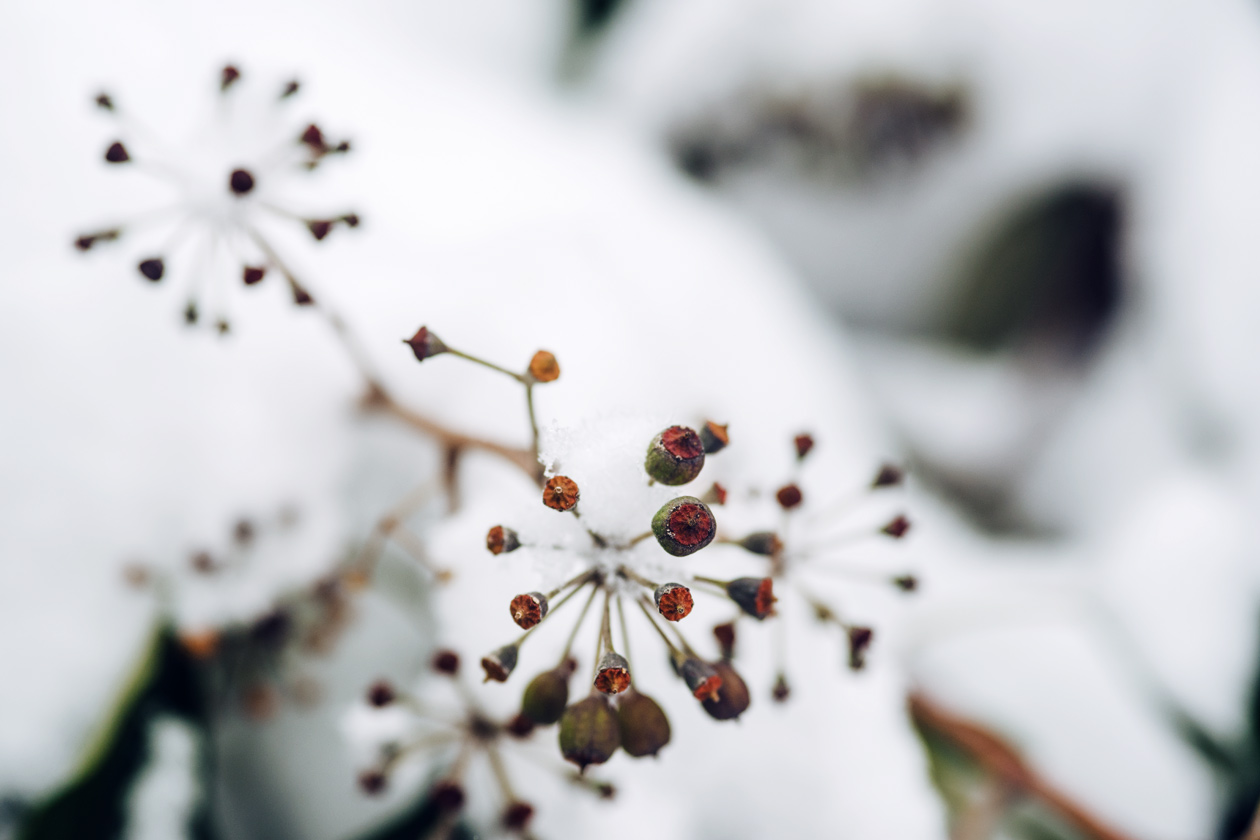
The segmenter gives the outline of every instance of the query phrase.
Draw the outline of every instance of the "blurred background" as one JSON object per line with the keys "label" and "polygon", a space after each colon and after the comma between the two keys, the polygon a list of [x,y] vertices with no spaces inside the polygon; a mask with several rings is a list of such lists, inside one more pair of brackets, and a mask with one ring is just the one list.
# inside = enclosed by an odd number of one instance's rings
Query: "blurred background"
{"label": "blurred background", "polygon": [[[156,209],[160,221],[208,202],[145,169],[122,176],[100,156],[118,138],[211,178],[312,120],[353,149],[281,196],[298,213],[361,213],[317,244],[272,222],[318,301],[332,300],[385,372],[452,424],[494,437],[524,439],[493,386],[439,371],[423,382],[396,343],[422,323],[492,358],[526,358],[539,345],[555,350],[566,372],[542,419],[570,425],[616,411],[719,413],[765,441],[808,428],[831,447],[834,491],[885,457],[906,466],[913,534],[903,555],[922,584],[912,598],[851,594],[880,623],[870,674],[835,673],[794,711],[778,715],[765,690],[747,720],[712,743],[704,721],[654,771],[609,764],[617,800],[592,804],[560,784],[536,794],[538,836],[818,837],[1251,839],[1260,789],[1260,252],[1260,9],[1254,2],[911,0],[507,0],[167,4],[120,2],[10,5],[0,38],[3,439],[0,448],[0,837],[357,838],[438,836],[424,818],[424,772],[375,799],[362,795],[346,715],[373,679],[413,680],[437,644],[465,643],[469,663],[503,636],[501,606],[455,609],[402,552],[386,553],[366,591],[329,593],[330,571],[362,549],[381,516],[442,467],[437,449],[359,411],[362,383],[327,327],[294,309],[276,281],[245,290],[235,279],[230,235],[201,252],[162,237],[79,253],[74,238]],[[412,527],[443,562],[479,550],[486,521],[520,490],[520,476],[472,458],[465,466],[462,513],[418,507]],[[301,77],[296,113],[223,109],[220,71],[228,62],[268,91]],[[211,628],[278,692],[222,706],[196,686],[252,684],[194,646]],[[184,254],[160,290],[137,278],[134,262],[164,247]],[[659,384],[659,371],[679,357],[704,365],[704,381],[682,396]],[[303,616],[304,649],[269,635],[279,614]],[[739,463],[761,474],[788,462],[770,448]],[[198,574],[190,556],[228,557],[229,574]],[[494,821],[473,813],[466,830],[495,836]],[[677,321],[664,300],[704,314]],[[190,299],[199,302],[198,330],[184,324]]]}

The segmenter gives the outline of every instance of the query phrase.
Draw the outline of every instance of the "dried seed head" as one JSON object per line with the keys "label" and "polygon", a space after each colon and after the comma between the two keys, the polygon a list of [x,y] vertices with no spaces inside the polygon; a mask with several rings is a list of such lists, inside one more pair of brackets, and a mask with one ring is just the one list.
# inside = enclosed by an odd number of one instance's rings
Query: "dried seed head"
{"label": "dried seed head", "polygon": [[521,801],[517,801],[509,804],[505,809],[502,816],[502,823],[505,829],[512,831],[523,831],[528,825],[534,813],[534,808],[528,803]]}
{"label": "dried seed head", "polygon": [[662,584],[654,590],[654,599],[658,610],[663,617],[670,621],[678,621],[690,614],[694,604],[693,596],[688,588],[680,584],[671,582]]}
{"label": "dried seed head", "polygon": [[789,510],[799,506],[803,500],[803,496],[802,492],[798,486],[794,484],[789,484],[779,489],[776,494],[776,499],[782,508]]}
{"label": "dried seed head", "polygon": [[511,735],[519,739],[524,739],[529,737],[533,732],[536,726],[535,722],[530,718],[523,714],[517,714],[507,722],[504,728]]}
{"label": "dried seed head", "polygon": [[241,75],[239,70],[234,65],[227,65],[221,70],[220,87],[221,92],[226,92],[234,83],[238,81]]}
{"label": "dried seed head", "polygon": [[104,110],[113,111],[115,107],[111,97],[106,92],[101,92],[94,100],[96,105]]}
{"label": "dried seed head", "polygon": [[893,583],[902,591],[908,593],[916,591],[918,587],[918,578],[913,575],[907,574],[893,578]]}
{"label": "dried seed head", "polygon": [[381,708],[390,705],[397,699],[397,693],[391,684],[385,680],[379,680],[369,687],[367,694],[367,701],[372,707]]}
{"label": "dried seed head", "polygon": [[461,811],[466,799],[463,787],[453,780],[443,780],[434,785],[430,793],[430,798],[436,808],[443,814],[449,814]]}
{"label": "dried seed head", "polygon": [[322,154],[328,149],[322,132],[316,124],[309,124],[299,136],[299,142],[308,146],[311,150],[317,154]]}
{"label": "dried seed head", "polygon": [[533,355],[528,367],[528,374],[537,382],[552,382],[560,377],[560,368],[555,356],[551,352],[540,350]]}
{"label": "dried seed head", "polygon": [[164,261],[160,258],[148,258],[139,263],[137,267],[140,273],[151,282],[157,282],[161,280],[164,274]]}
{"label": "dried seed head", "polygon": [[497,555],[504,553],[510,553],[520,547],[520,543],[518,535],[514,530],[497,524],[488,531],[486,542],[487,548],[492,554]]}
{"label": "dried seed head", "polygon": [[715,482],[712,486],[701,498],[707,504],[724,505],[727,497],[727,490],[719,483]]}
{"label": "dried seed head", "polygon": [[872,482],[871,487],[875,489],[900,485],[904,479],[904,474],[903,470],[896,466],[891,464],[883,464],[880,468]]}
{"label": "dried seed head", "polygon": [[645,470],[653,480],[671,486],[682,485],[695,479],[703,468],[706,450],[698,433],[684,426],[672,426],[657,435],[649,445],[645,461]]}
{"label": "dried seed head", "polygon": [[255,180],[252,174],[248,171],[244,169],[236,169],[230,174],[229,181],[229,187],[232,193],[237,196],[243,196],[252,191],[255,185]]}
{"label": "dried seed head", "polygon": [[909,530],[911,524],[905,515],[898,515],[881,529],[883,533],[895,539],[901,539]]}
{"label": "dried seed head", "polygon": [[546,506],[558,511],[568,511],[575,507],[579,499],[579,489],[577,483],[565,476],[554,476],[546,482],[543,493],[543,501]]}
{"label": "dried seed head", "polygon": [[361,790],[368,795],[375,796],[384,792],[387,786],[387,777],[385,773],[377,769],[363,771],[358,777],[358,784]]}
{"label": "dried seed head", "polygon": [[597,672],[594,682],[594,688],[605,694],[613,695],[621,693],[628,689],[631,683],[631,677],[627,660],[619,654],[610,651],[603,654],[598,664]]}
{"label": "dried seed head", "polygon": [[798,460],[803,460],[810,452],[814,447],[815,444],[812,436],[806,433],[798,434],[794,439],[794,444]]}
{"label": "dried seed head", "polygon": [[245,266],[243,270],[243,281],[245,285],[254,285],[262,281],[265,275],[265,267],[257,267]]}
{"label": "dried seed head", "polygon": [[402,342],[410,346],[419,362],[436,355],[448,352],[448,348],[443,341],[423,325],[410,339],[406,339]]}
{"label": "dried seed head", "polygon": [[285,84],[280,95],[280,99],[287,99],[297,94],[300,89],[300,82],[297,80],[291,80]]}
{"label": "dried seed head", "polygon": [[517,664],[519,650],[518,643],[513,643],[502,647],[482,658],[481,665],[485,673],[485,682],[493,681],[502,682],[506,681]]}
{"label": "dried seed head", "polygon": [[772,689],[772,697],[776,703],[784,703],[790,697],[790,687],[786,679],[785,675],[779,673]]}
{"label": "dried seed head", "polygon": [[549,607],[547,597],[540,592],[531,592],[516,596],[510,603],[510,613],[515,623],[520,627],[527,630],[537,625],[546,616]]}
{"label": "dried seed head", "polygon": [[306,224],[309,232],[316,241],[321,241],[328,236],[332,228],[332,221],[328,220],[308,220]]}
{"label": "dried seed head", "polygon": [[727,584],[726,591],[745,613],[759,620],[763,620],[773,613],[773,605],[777,599],[773,593],[773,582],[771,578],[760,578],[746,577],[736,579]]}
{"label": "dried seed head", "polygon": [[687,556],[706,547],[716,535],[716,522],[710,509],[696,497],[684,496],[675,499],[660,508],[652,519],[652,530],[658,542],[665,551],[674,556]]}
{"label": "dried seed head", "polygon": [[439,673],[449,676],[454,676],[458,673],[460,664],[460,659],[458,654],[451,650],[439,650],[434,656],[431,662],[432,668]]}
{"label": "dried seed head", "polygon": [[305,306],[314,304],[314,299],[306,289],[295,281],[290,278],[290,285],[294,303],[299,306]]}
{"label": "dried seed head", "polygon": [[699,432],[704,451],[708,454],[714,454],[726,447],[729,443],[728,426],[718,424],[712,421],[706,421]]}
{"label": "dried seed head", "polygon": [[678,670],[680,675],[696,699],[703,701],[711,699],[716,699],[723,680],[714,667],[694,657],[689,657],[682,662]]}
{"label": "dried seed head", "polygon": [[556,668],[540,673],[527,686],[522,697],[522,714],[539,725],[547,725],[557,722],[563,714],[568,703],[569,683],[573,670],[567,662]]}
{"label": "dried seed head", "polygon": [[764,531],[750,534],[736,543],[746,550],[757,555],[772,556],[780,552],[784,547],[776,532]]}
{"label": "dried seed head", "polygon": [[868,627],[856,626],[848,629],[847,633],[849,646],[848,666],[853,670],[862,670],[866,663],[866,654],[873,639],[873,630]]}
{"label": "dried seed head", "polygon": [[648,696],[631,689],[621,696],[618,702],[617,713],[622,748],[633,757],[655,756],[670,740],[671,732],[669,720],[657,702]]}
{"label": "dried seed head", "polygon": [[128,162],[131,158],[125,146],[119,141],[114,141],[107,149],[104,155],[104,159],[109,163],[114,164],[119,164]]}
{"label": "dried seed head", "polygon": [[721,679],[721,684],[715,695],[703,700],[702,705],[706,712],[716,720],[729,720],[738,718],[750,706],[750,695],[746,684],[728,661],[720,661],[711,665]]}
{"label": "dried seed head", "polygon": [[616,714],[608,698],[597,692],[593,692],[584,699],[568,707],[560,718],[559,745],[564,758],[576,764],[583,770],[591,764],[603,764],[614,754],[621,744],[620,728]]}
{"label": "dried seed head", "polygon": [[719,645],[721,653],[723,659],[733,659],[735,650],[736,634],[734,621],[716,625],[713,629],[713,634]]}

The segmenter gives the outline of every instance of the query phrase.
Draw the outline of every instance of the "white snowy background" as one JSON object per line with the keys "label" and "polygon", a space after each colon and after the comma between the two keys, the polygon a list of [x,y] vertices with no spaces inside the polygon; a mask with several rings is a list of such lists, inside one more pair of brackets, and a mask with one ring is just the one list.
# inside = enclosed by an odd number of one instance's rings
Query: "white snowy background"
{"label": "white snowy background", "polygon": [[[310,581],[365,537],[378,515],[434,472],[437,453],[387,420],[360,415],[358,376],[317,314],[292,308],[277,277],[249,290],[224,273],[234,331],[223,339],[181,324],[180,268],[152,287],[133,268],[150,246],[129,240],[78,255],[72,238],[163,193],[142,174],[105,167],[99,155],[119,131],[90,101],[103,88],[176,149],[215,104],[218,67],[235,61],[246,85],[273,90],[294,74],[306,85],[292,110],[355,144],[293,195],[311,209],[359,212],[364,225],[315,244],[299,229],[277,234],[302,278],[358,331],[391,389],[450,423],[523,443],[524,412],[512,383],[443,357],[418,365],[399,341],[425,322],[451,344],[516,368],[541,346],[559,356],[563,377],[537,391],[544,426],[577,428],[619,417],[730,421],[734,445],[709,467],[773,486],[787,471],[790,435],[809,428],[820,441],[809,476],[822,498],[861,484],[878,461],[911,452],[1000,486],[1036,537],[984,534],[955,504],[912,483],[906,503],[916,524],[906,543],[870,559],[917,571],[924,589],[912,600],[858,586],[836,591],[880,632],[865,674],[842,672],[836,640],[785,609],[796,693],[786,708],[770,704],[768,640],[749,643],[742,666],[755,702],[739,725],[711,722],[659,668],[642,679],[670,713],[676,737],[657,762],[616,758],[600,771],[620,788],[615,803],[593,802],[521,768],[541,836],[944,838],[946,819],[903,705],[912,685],[1009,736],[1053,783],[1135,838],[1210,837],[1222,806],[1210,770],[1160,716],[1149,687],[1156,684],[1223,738],[1241,729],[1256,656],[1256,515],[1260,489],[1256,220],[1260,218],[1260,20],[1253,4],[1113,1],[1011,4],[985,0],[634,0],[601,42],[581,83],[557,81],[568,11],[558,0],[440,3],[10,4],[0,34],[0,255],[0,372],[0,792],[38,799],[69,776],[134,664],[154,617],[153,600],[121,584],[128,561],[182,569],[190,552],[222,543],[235,519],[296,507],[301,520],[224,581],[181,576],[176,603],[182,627],[256,614],[281,590]],[[520,510],[536,491],[508,466],[469,457],[460,515],[425,527],[436,555],[458,573],[423,616],[374,589],[333,659],[310,664],[326,686],[320,705],[263,723],[225,722],[215,808],[229,837],[348,838],[408,802],[407,788],[370,802],[355,789],[356,757],[342,730],[346,712],[376,676],[405,680],[435,642],[457,646],[468,661],[514,636],[503,607],[512,594],[552,583],[551,570],[485,554],[484,529]],[[968,354],[931,339],[961,259],[1002,210],[1034,188],[1083,173],[1125,185],[1124,304],[1099,349],[1080,371],[1047,374],[1013,356]],[[672,166],[670,132],[749,91],[840,85],[877,74],[965,85],[975,101],[967,130],[917,168],[871,185],[822,189],[755,168],[714,190],[697,187]],[[131,837],[172,837],[189,802],[190,737],[170,723],[132,804]],[[482,688],[490,705],[509,711],[520,685]],[[527,648],[522,670],[551,660]],[[278,139],[260,126],[257,149]]]}

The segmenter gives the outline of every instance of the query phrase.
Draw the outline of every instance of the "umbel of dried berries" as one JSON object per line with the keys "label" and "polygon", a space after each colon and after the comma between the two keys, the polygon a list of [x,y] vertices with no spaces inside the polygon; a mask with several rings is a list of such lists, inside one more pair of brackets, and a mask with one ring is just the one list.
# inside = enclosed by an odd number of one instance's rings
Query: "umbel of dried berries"
{"label": "umbel of dried berries", "polygon": [[620,724],[610,701],[604,694],[593,692],[584,699],[568,707],[560,719],[559,744],[564,758],[576,764],[583,770],[591,764],[602,764],[612,757],[621,744]]}
{"label": "umbel of dried berries", "polygon": [[655,756],[670,741],[671,731],[668,719],[658,702],[632,688],[619,697],[617,713],[622,749],[633,757]]}
{"label": "umbel of dried berries", "polygon": [[716,521],[710,509],[699,498],[684,496],[675,499],[662,506],[654,516],[652,522],[653,534],[663,549],[672,555],[680,557],[687,556],[701,550],[712,542],[716,534]]}
{"label": "umbel of dried berries", "polygon": [[645,461],[646,472],[656,481],[671,486],[682,485],[695,479],[701,472],[705,459],[705,448],[698,433],[684,426],[671,426],[654,437],[649,445]]}

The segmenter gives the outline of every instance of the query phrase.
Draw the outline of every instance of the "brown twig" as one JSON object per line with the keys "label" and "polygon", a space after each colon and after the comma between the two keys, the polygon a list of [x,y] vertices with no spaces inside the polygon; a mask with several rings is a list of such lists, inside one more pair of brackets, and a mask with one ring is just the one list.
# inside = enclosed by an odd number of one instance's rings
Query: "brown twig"
{"label": "brown twig", "polygon": [[920,692],[912,692],[908,699],[909,712],[916,725],[921,729],[944,738],[969,755],[1000,783],[1015,793],[1021,793],[1036,799],[1085,834],[1098,840],[1133,840],[1130,836],[1108,825],[1068,795],[1055,787],[1029,766],[1013,747],[1000,737],[982,726],[945,710]]}

